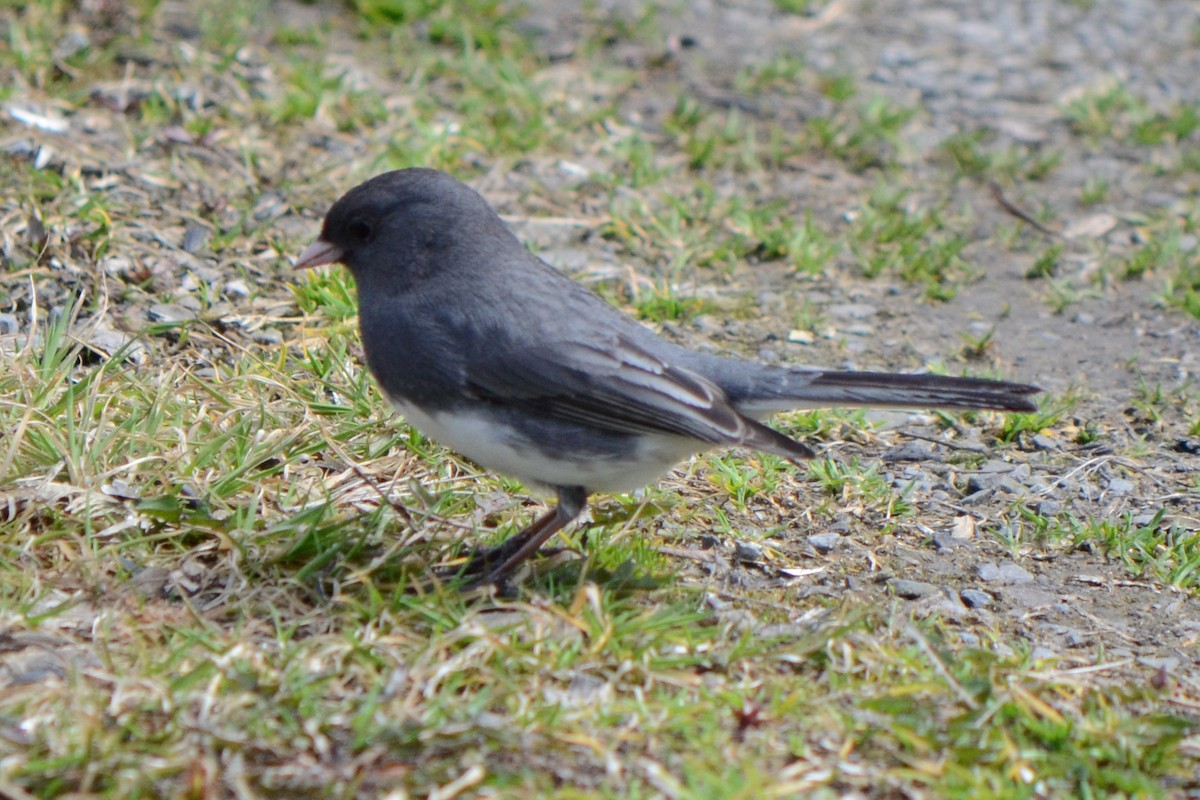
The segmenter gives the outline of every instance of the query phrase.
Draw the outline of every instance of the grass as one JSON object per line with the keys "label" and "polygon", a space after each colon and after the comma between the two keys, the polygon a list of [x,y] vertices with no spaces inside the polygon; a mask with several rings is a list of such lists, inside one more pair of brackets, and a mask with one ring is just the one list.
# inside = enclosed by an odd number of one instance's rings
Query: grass
{"label": "grass", "polygon": [[[971,134],[925,152],[917,142],[927,108],[868,90],[862,73],[818,71],[793,53],[767,52],[750,66],[689,64],[744,102],[724,104],[684,83],[662,48],[667,10],[620,20],[588,7],[567,22],[579,39],[567,70],[519,6],[489,1],[361,0],[279,20],[266,2],[210,4],[190,15],[155,3],[3,5],[0,104],[67,123],[65,134],[7,117],[0,293],[0,794],[13,797],[432,796],[560,797],[1165,796],[1195,788],[1195,725],[1183,712],[1195,679],[1186,666],[1161,673],[1135,661],[1143,652],[1096,624],[1097,644],[1047,654],[1031,632],[1052,609],[970,611],[950,600],[967,587],[1008,596],[977,578],[968,558],[933,554],[928,544],[966,513],[978,524],[978,552],[1048,571],[1064,559],[1132,606],[1196,594],[1195,476],[1171,471],[1163,453],[1200,429],[1193,389],[1146,382],[1099,422],[1087,416],[1097,397],[1052,391],[1033,414],[876,415],[863,411],[801,411],[772,423],[822,451],[805,466],[754,453],[720,452],[690,461],[644,493],[594,498],[591,525],[569,531],[558,559],[536,565],[510,596],[479,597],[431,580],[431,567],[459,564],[474,544],[503,540],[542,510],[515,481],[487,474],[395,419],[360,363],[353,281],[340,269],[294,274],[289,265],[338,191],[383,168],[425,163],[474,180],[506,215],[583,220],[584,242],[530,228],[550,260],[576,245],[631,272],[582,276],[667,336],[791,359],[922,367],[934,345],[950,371],[1019,374],[999,333],[916,342],[886,310],[861,351],[826,308],[847,298],[947,314],[979,279],[978,242],[1037,259],[1030,277],[1067,281],[1079,243],[1002,241],[983,209],[947,199],[969,177],[1057,186],[1077,152],[1114,146],[1180,154],[1142,173],[1150,181],[1186,170],[1193,114],[1184,106],[1152,110],[1128,91],[1079,99],[1065,109],[1080,147],[1025,149]],[[1170,218],[1146,216],[1138,246],[1103,253],[1123,302],[1174,315],[1192,309],[1195,226],[1185,206]],[[1027,488],[961,508],[962,474],[998,464],[1033,465]],[[1122,182],[1092,180],[1066,193],[1088,207],[1124,203]],[[935,582],[944,591],[927,602],[898,601],[886,589],[891,576]],[[932,451],[920,464],[885,457],[916,441]],[[787,2],[771,13],[809,20],[819,4]],[[1137,484],[1134,495],[1083,495],[1116,479]],[[840,549],[816,553],[807,536],[834,530]],[[762,559],[737,563],[733,542],[758,545]],[[792,327],[816,333],[802,345],[785,341]],[[659,114],[629,99],[651,91]],[[1081,610],[1092,598],[1070,585]]]}

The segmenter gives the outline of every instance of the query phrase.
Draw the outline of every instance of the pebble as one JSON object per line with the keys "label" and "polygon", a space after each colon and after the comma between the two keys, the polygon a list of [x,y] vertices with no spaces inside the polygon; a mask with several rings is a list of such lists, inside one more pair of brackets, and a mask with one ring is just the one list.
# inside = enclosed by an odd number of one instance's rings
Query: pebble
{"label": "pebble", "polygon": [[928,583],[905,579],[893,579],[889,584],[896,595],[906,599],[918,599],[931,596],[940,592],[939,587]]}
{"label": "pebble", "polygon": [[110,356],[122,351],[133,363],[139,363],[144,360],[147,354],[145,346],[133,336],[113,329],[104,325],[99,325],[93,330],[88,338],[87,343],[96,350]]}
{"label": "pebble", "polygon": [[999,583],[1003,585],[1014,585],[1030,583],[1034,580],[1033,575],[1015,563],[1007,563],[999,566],[994,563],[989,562],[979,565],[978,574],[981,579],[990,583]]}
{"label": "pebble", "polygon": [[828,307],[826,314],[833,318],[849,320],[866,320],[874,317],[877,313],[877,308],[873,305],[858,303],[846,303],[842,304],[836,304]]}
{"label": "pebble", "polygon": [[1065,645],[1070,648],[1080,647],[1088,645],[1092,641],[1092,636],[1086,632],[1074,628],[1065,630],[1064,639]]}
{"label": "pebble", "polygon": [[1058,655],[1055,651],[1047,647],[1038,645],[1034,647],[1030,655],[1032,661],[1036,662],[1057,659]]}
{"label": "pebble", "polygon": [[277,345],[283,343],[283,335],[278,329],[272,328],[262,328],[252,333],[252,339],[257,343],[269,345]]}
{"label": "pebble", "polygon": [[186,228],[181,245],[181,248],[186,252],[193,254],[204,248],[209,238],[209,229],[204,226],[193,224]]}
{"label": "pebble", "polygon": [[992,474],[974,474],[968,477],[966,488],[968,494],[973,494],[984,491],[990,490],[999,484],[1000,480],[999,476]]}
{"label": "pebble", "polygon": [[1156,656],[1142,656],[1137,659],[1138,663],[1151,668],[1164,670],[1168,672],[1174,672],[1178,670],[1180,666],[1180,659],[1172,656],[1166,656],[1162,657]]}
{"label": "pebble", "polygon": [[969,545],[969,540],[961,538],[956,538],[952,534],[943,532],[944,533],[935,533],[932,538],[933,545],[935,550],[940,553],[948,553],[960,549]]}
{"label": "pebble", "polygon": [[1038,449],[1050,451],[1059,449],[1058,443],[1052,438],[1044,434],[1039,433],[1034,435],[1031,440],[1034,447]]}
{"label": "pebble", "polygon": [[234,279],[226,282],[222,288],[224,295],[231,297],[248,297],[250,294],[250,289],[244,280],[238,279]]}
{"label": "pebble", "polygon": [[1107,483],[1107,490],[1111,493],[1117,495],[1128,495],[1133,493],[1136,487],[1132,481],[1122,478],[1110,478]]}
{"label": "pebble", "polygon": [[19,330],[19,321],[15,315],[10,313],[0,313],[0,335],[11,335],[16,334]]}
{"label": "pebble", "polygon": [[927,447],[915,442],[909,442],[902,445],[890,448],[882,456],[882,460],[887,463],[909,461],[939,461],[943,460]]}
{"label": "pebble", "polygon": [[1062,504],[1057,501],[1049,499],[1040,499],[1036,506],[1036,510],[1039,515],[1048,517],[1057,515],[1062,511]]}
{"label": "pebble", "polygon": [[820,533],[808,536],[807,542],[819,553],[826,554],[837,548],[842,538],[836,533]]}
{"label": "pebble", "polygon": [[179,323],[195,319],[196,314],[180,305],[173,303],[155,303],[148,308],[148,315],[152,321],[168,323]]}
{"label": "pebble", "polygon": [[1194,455],[1200,455],[1200,440],[1182,439],[1178,439],[1173,449],[1178,452]]}
{"label": "pebble", "polygon": [[1014,586],[1004,591],[1004,596],[1014,604],[1027,608],[1045,608],[1053,606],[1057,603],[1057,597],[1051,593],[1031,585]]}
{"label": "pebble", "polygon": [[992,604],[993,600],[992,596],[986,592],[975,589],[964,589],[959,592],[960,598],[965,605],[970,608],[985,608]]}
{"label": "pebble", "polygon": [[737,542],[735,545],[735,552],[734,556],[736,561],[742,563],[758,563],[762,561],[763,555],[763,550],[759,545],[749,542]]}

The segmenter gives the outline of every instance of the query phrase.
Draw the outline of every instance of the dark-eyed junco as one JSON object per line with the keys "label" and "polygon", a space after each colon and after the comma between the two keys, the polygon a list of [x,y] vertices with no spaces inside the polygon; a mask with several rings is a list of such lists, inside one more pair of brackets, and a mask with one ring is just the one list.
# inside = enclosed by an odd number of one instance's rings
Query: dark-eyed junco
{"label": "dark-eyed junco", "polygon": [[938,407],[1031,411],[1036,387],[1014,383],[937,375],[831,371],[809,367],[778,367],[696,352],[668,342],[530,253],[478,193],[442,172],[416,168],[384,173],[348,191],[327,213],[319,239],[299,256],[297,270],[341,261],[357,282],[362,343],[369,368],[392,404],[416,429],[487,468],[554,491],[559,504],[476,565],[482,581],[500,581],[584,510],[589,493],[627,490],[647,485],[686,456],[717,447],[746,447],[797,460],[813,455],[808,448],[758,421],[782,410],[830,406]]}

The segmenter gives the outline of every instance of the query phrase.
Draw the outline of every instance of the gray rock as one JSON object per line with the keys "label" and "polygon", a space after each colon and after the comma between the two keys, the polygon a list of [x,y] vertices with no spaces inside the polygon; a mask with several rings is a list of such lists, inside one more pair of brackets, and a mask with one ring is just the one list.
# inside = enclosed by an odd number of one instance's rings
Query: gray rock
{"label": "gray rock", "polygon": [[882,460],[887,463],[910,461],[942,461],[930,448],[915,442],[909,442],[902,445],[891,448],[882,454]]}
{"label": "gray rock", "polygon": [[736,542],[735,547],[734,559],[740,563],[758,563],[762,561],[763,553],[761,546],[751,542]]}
{"label": "gray rock", "polygon": [[975,589],[964,589],[959,592],[960,598],[967,607],[972,608],[985,608],[991,605],[993,601],[992,596],[986,592]]}
{"label": "gray rock", "polygon": [[1053,606],[1057,601],[1056,596],[1035,586],[1027,584],[1005,589],[1004,596],[1015,605],[1025,608],[1039,608]]}
{"label": "gray rock", "polygon": [[248,297],[251,291],[249,287],[243,279],[233,279],[226,282],[222,288],[224,295],[231,297]]}
{"label": "gray rock", "polygon": [[1067,629],[1064,633],[1064,644],[1070,648],[1080,647],[1088,645],[1092,640],[1091,634],[1077,629]]}
{"label": "gray rock", "polygon": [[940,588],[932,584],[906,579],[892,579],[889,584],[895,594],[906,599],[918,599],[931,596],[940,592]]}
{"label": "gray rock", "polygon": [[253,340],[258,343],[270,345],[277,345],[283,343],[283,335],[278,329],[272,328],[263,328],[252,333]]}
{"label": "gray rock", "polygon": [[836,533],[819,533],[808,536],[808,543],[819,553],[826,554],[837,548],[842,538]]}
{"label": "gray rock", "polygon": [[1110,478],[1107,483],[1107,488],[1108,492],[1118,495],[1131,495],[1135,490],[1135,485],[1132,481],[1122,478]]}
{"label": "gray rock", "polygon": [[188,226],[185,232],[181,246],[183,250],[189,253],[195,253],[204,248],[209,238],[210,232],[208,228],[197,224],[193,224]]}
{"label": "gray rock", "polygon": [[935,550],[940,553],[948,553],[966,546],[969,544],[969,540],[956,538],[948,533],[935,533],[932,538],[932,542]]}
{"label": "gray rock", "polygon": [[842,304],[836,304],[828,307],[827,312],[828,317],[845,320],[866,320],[874,317],[877,313],[877,307],[868,304],[856,303],[846,303]]}
{"label": "gray rock", "polygon": [[979,577],[986,582],[1004,585],[1017,585],[1031,583],[1034,579],[1033,575],[1023,568],[1016,564],[1011,562],[1000,565],[988,562],[979,566],[978,571]]}
{"label": "gray rock", "polygon": [[1055,651],[1047,647],[1039,645],[1034,647],[1031,653],[1031,658],[1034,662],[1058,659],[1058,655]]}
{"label": "gray rock", "polygon": [[1037,502],[1036,509],[1037,513],[1047,517],[1054,516],[1060,513],[1062,509],[1062,504],[1057,501],[1049,499],[1042,499]]}
{"label": "gray rock", "polygon": [[978,576],[983,580],[987,582],[994,582],[998,580],[999,576],[999,568],[994,562],[986,562],[978,566],[977,571]]}
{"label": "gray rock", "polygon": [[150,306],[147,313],[152,321],[166,323],[179,323],[196,319],[196,314],[181,305],[174,303],[156,303]]}

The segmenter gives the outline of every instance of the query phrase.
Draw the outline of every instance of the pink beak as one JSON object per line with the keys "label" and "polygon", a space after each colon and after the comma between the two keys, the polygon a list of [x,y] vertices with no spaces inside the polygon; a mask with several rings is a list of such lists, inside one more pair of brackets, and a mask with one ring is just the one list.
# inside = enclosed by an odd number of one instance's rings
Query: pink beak
{"label": "pink beak", "polygon": [[318,239],[301,253],[294,266],[296,270],[312,268],[333,263],[340,261],[343,255],[342,249],[322,239]]}

